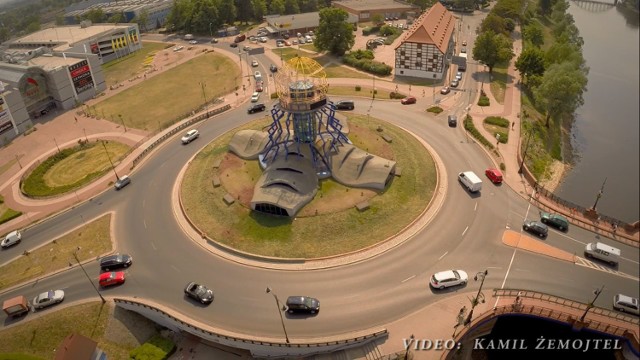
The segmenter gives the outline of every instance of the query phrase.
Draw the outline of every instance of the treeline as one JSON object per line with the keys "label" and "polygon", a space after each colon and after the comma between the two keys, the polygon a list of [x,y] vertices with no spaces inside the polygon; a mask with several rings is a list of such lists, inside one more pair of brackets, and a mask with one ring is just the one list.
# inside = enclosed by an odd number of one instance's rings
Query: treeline
{"label": "treeline", "polygon": [[63,11],[65,7],[85,0],[28,0],[26,1],[17,1],[3,6],[0,15],[0,42],[8,41],[12,36],[22,36],[40,30],[43,24],[51,22],[61,23]]}

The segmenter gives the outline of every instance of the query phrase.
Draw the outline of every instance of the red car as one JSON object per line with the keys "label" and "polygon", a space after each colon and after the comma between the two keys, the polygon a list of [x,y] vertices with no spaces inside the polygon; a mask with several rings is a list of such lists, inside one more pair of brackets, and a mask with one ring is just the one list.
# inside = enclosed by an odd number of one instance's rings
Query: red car
{"label": "red car", "polygon": [[409,96],[402,99],[401,102],[404,105],[411,104],[415,104],[417,100],[416,98],[412,96]]}
{"label": "red car", "polygon": [[490,168],[485,171],[486,175],[492,183],[497,184],[501,184],[503,181],[503,175],[498,169]]}
{"label": "red car", "polygon": [[99,283],[101,287],[106,287],[121,284],[125,282],[125,273],[121,271],[119,272],[106,272],[100,275],[99,279]]}

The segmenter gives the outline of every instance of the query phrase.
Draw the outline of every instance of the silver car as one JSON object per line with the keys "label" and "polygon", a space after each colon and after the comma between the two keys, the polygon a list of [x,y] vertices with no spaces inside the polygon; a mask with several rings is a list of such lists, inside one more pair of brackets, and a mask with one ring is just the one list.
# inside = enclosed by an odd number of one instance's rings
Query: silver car
{"label": "silver car", "polygon": [[65,295],[63,290],[51,290],[40,294],[33,299],[33,309],[42,309],[52,305],[58,304],[64,300],[64,295]]}
{"label": "silver car", "polygon": [[199,133],[198,130],[194,129],[193,129],[189,131],[181,138],[181,142],[184,144],[188,144],[192,141],[199,137]]}
{"label": "silver car", "polygon": [[462,270],[449,270],[436,273],[431,277],[430,282],[431,287],[435,289],[445,289],[443,288],[459,285],[465,285],[468,280],[468,276],[466,272]]}

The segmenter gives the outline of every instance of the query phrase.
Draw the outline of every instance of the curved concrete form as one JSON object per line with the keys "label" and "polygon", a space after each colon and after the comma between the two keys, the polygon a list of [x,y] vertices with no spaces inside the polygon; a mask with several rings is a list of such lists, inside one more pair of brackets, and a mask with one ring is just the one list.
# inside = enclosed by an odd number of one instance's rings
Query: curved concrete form
{"label": "curved concrete form", "polygon": [[339,152],[333,154],[331,162],[332,166],[331,170],[333,178],[345,186],[370,188],[379,190],[383,190],[394,174],[396,163],[395,161],[385,159],[368,153],[350,144],[346,144],[341,147]]}
{"label": "curved concrete form", "polygon": [[229,150],[241,158],[248,160],[254,160],[258,159],[258,155],[263,151],[266,145],[269,140],[268,133],[257,130],[240,130],[234,134],[229,144]]}

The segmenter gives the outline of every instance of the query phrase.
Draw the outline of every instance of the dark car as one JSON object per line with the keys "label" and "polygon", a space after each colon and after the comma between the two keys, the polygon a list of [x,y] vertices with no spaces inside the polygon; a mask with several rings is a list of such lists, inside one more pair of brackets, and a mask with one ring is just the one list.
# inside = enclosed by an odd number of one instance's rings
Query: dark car
{"label": "dark car", "polygon": [[305,296],[289,296],[286,302],[287,310],[290,313],[305,313],[316,314],[320,309],[320,304],[319,300],[311,297]]}
{"label": "dark car", "polygon": [[230,47],[235,48],[239,47],[238,46],[238,44],[234,42],[232,42],[231,44],[230,42]]}
{"label": "dark car", "polygon": [[259,103],[261,104],[255,104],[249,107],[247,111],[248,111],[248,114],[264,111],[266,108],[265,104]]}
{"label": "dark car", "polygon": [[131,179],[127,176],[129,175],[125,175],[121,177],[115,182],[114,186],[116,190],[119,190],[123,188],[131,183]]}
{"label": "dark car", "polygon": [[544,224],[540,222],[536,221],[528,221],[528,220],[523,223],[523,230],[524,230],[531,233],[536,235],[542,238],[546,237],[548,233],[548,227]]}
{"label": "dark car", "polygon": [[111,269],[122,268],[126,268],[132,265],[132,256],[125,254],[114,254],[116,255],[111,255],[104,257],[100,260],[100,264],[101,270],[105,271],[109,271]]}
{"label": "dark car", "polygon": [[342,100],[344,101],[339,101],[335,103],[335,105],[336,109],[341,110],[353,110],[355,107],[354,102],[351,100]]}
{"label": "dark car", "polygon": [[277,72],[278,70],[277,66],[275,64],[271,64],[270,67],[270,71],[273,72]]}
{"label": "dark car", "polygon": [[457,125],[457,116],[453,115],[448,115],[448,125],[451,127],[456,127]]}
{"label": "dark car", "polygon": [[209,304],[213,301],[214,297],[212,290],[211,290],[204,286],[193,282],[187,284],[184,290],[185,295],[204,304]]}
{"label": "dark car", "polygon": [[561,231],[567,231],[569,224],[567,219],[561,215],[542,212],[541,215],[541,222],[554,227]]}

